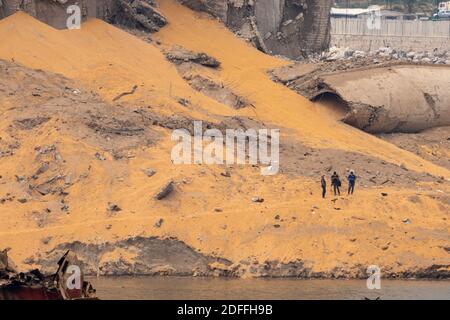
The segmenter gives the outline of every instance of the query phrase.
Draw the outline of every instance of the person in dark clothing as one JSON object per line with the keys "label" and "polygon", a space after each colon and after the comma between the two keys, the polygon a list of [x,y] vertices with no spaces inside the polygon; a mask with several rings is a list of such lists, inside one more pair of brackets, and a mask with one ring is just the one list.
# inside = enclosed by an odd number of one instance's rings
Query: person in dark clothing
{"label": "person in dark clothing", "polygon": [[340,192],[341,182],[339,176],[335,171],[331,177],[331,183],[333,187],[334,194],[336,197],[337,193],[340,197]]}
{"label": "person in dark clothing", "polygon": [[350,175],[348,177],[348,195],[353,194],[356,180],[356,177],[353,171],[350,171]]}
{"label": "person in dark clothing", "polygon": [[322,193],[322,197],[325,198],[326,194],[326,180],[324,175],[322,175],[321,181]]}

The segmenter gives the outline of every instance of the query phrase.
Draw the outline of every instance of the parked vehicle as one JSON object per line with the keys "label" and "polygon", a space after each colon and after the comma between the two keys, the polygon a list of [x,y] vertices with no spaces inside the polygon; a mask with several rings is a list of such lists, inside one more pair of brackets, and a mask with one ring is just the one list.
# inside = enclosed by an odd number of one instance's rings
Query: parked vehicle
{"label": "parked vehicle", "polygon": [[443,2],[439,3],[438,10],[440,12],[446,11],[450,11],[450,1],[446,1],[448,2]]}
{"label": "parked vehicle", "polygon": [[434,21],[441,20],[450,20],[450,10],[446,11],[441,11],[433,15],[432,20],[436,20]]}

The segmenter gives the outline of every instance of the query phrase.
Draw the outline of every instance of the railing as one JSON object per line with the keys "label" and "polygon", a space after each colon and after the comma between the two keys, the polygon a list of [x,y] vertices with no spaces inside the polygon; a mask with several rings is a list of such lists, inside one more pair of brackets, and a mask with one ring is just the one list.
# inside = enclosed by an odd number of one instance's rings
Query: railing
{"label": "railing", "polygon": [[369,28],[366,19],[356,18],[331,18],[331,31],[332,35],[352,35],[390,37],[411,37],[446,38],[450,38],[450,21],[435,21],[385,20],[381,20],[380,28]]}

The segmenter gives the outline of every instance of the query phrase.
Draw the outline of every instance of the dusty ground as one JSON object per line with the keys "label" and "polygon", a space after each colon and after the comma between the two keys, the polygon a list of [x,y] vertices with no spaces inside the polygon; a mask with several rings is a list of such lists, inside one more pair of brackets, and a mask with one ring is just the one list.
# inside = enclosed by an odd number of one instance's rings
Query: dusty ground
{"label": "dusty ground", "polygon": [[[449,170],[442,165],[339,122],[324,109],[270,79],[266,71],[286,65],[284,61],[263,54],[238,39],[217,22],[170,1],[163,1],[159,7],[170,22],[147,43],[101,21],[91,19],[79,31],[56,31],[21,13],[0,21],[0,37],[9,40],[0,44],[1,71],[0,96],[0,216],[0,242],[21,269],[42,267],[47,271],[60,253],[69,247],[81,255],[90,273],[117,274],[132,273],[202,275],[356,277],[364,276],[367,265],[378,264],[386,276],[409,276],[449,277]],[[241,166],[173,165],[169,156],[174,143],[170,139],[171,129],[189,126],[194,118],[219,128],[264,126],[281,129],[281,174],[264,178],[257,167]],[[183,76],[183,70],[164,55],[176,45],[198,53],[203,52],[220,61],[220,67],[207,69],[194,65],[195,72],[218,83],[250,104],[242,108],[234,108],[192,87]],[[348,169],[355,169],[359,177],[356,195],[321,199],[319,181],[321,175],[336,169],[343,177]],[[160,202],[153,197],[169,180],[174,180],[174,191]],[[261,197],[265,202],[253,202],[252,197]]]}
{"label": "dusty ground", "polygon": [[416,134],[403,134],[399,133],[393,134],[385,134],[379,135],[379,137],[404,149],[412,152],[440,166],[450,169],[450,126],[439,127],[426,130]]}

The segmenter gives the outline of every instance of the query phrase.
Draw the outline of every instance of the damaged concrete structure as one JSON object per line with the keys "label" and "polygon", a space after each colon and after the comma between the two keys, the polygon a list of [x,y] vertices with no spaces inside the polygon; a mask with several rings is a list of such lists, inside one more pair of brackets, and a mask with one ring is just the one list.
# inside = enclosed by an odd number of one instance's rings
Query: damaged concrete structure
{"label": "damaged concrete structure", "polygon": [[328,0],[211,0],[179,0],[184,4],[195,10],[208,12],[221,20],[232,30],[243,37],[252,40],[259,49],[269,54],[282,55],[291,58],[296,59],[306,54],[323,51],[329,47],[330,39],[330,10],[333,2]]}
{"label": "damaged concrete structure", "polygon": [[[180,2],[194,10],[207,12],[220,19],[233,31],[244,38],[253,42],[256,47],[269,54],[282,55],[294,59],[313,52],[321,52],[329,47],[331,26],[330,17],[331,0],[180,0]],[[166,19],[158,12],[156,1],[151,0],[0,0],[0,19],[12,14],[18,10],[22,10],[44,22],[56,28],[62,29],[66,27],[67,14],[66,10],[68,6],[75,4],[80,5],[83,19],[94,17],[102,19],[108,22],[151,32],[157,31],[167,23]]]}
{"label": "damaged concrete structure", "polygon": [[342,120],[346,123],[371,133],[408,132],[415,132],[434,127],[450,125],[450,93],[448,89],[450,85],[450,68],[446,67],[410,66],[397,66],[388,68],[374,68],[366,70],[348,72],[336,75],[323,76],[323,89],[320,89],[316,98],[326,92],[337,95],[338,99],[343,102],[347,112]]}
{"label": "damaged concrete structure", "polygon": [[301,64],[273,71],[272,75],[276,81],[281,82],[297,92],[313,101],[321,102],[341,121],[370,133],[414,133],[430,128],[450,125],[450,70],[449,66],[399,64],[395,65],[377,66],[358,68],[344,71],[336,70],[329,73],[327,66]]}

